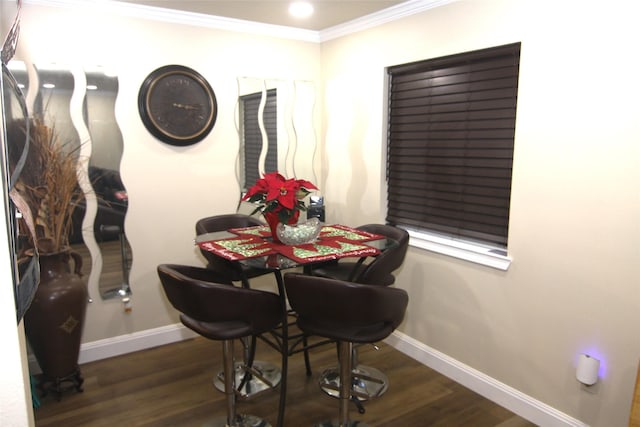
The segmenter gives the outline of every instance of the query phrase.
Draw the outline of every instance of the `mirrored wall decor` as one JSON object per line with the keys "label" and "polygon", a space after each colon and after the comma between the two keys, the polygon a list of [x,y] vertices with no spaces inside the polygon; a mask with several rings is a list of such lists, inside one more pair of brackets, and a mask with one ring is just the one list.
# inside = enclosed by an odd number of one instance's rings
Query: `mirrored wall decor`
{"label": "mirrored wall decor", "polygon": [[117,77],[102,69],[86,70],[86,92],[83,110],[83,117],[89,131],[91,143],[91,154],[87,173],[97,201],[97,209],[93,225],[93,232],[102,256],[102,266],[99,282],[100,295],[104,298],[119,296],[124,297],[130,293],[129,276],[131,261],[131,250],[125,234],[124,222],[128,205],[128,195],[121,179],[119,169],[123,151],[123,138],[115,117],[115,104],[119,87]]}
{"label": "mirrored wall decor", "polygon": [[316,100],[315,85],[312,81],[270,79],[246,77],[239,77],[238,82],[237,126],[239,137],[239,149],[237,167],[237,179],[243,194],[263,173],[277,171],[288,178],[296,177],[317,183],[316,165],[317,159],[317,145],[314,115]]}
{"label": "mirrored wall decor", "polygon": [[127,193],[120,177],[119,167],[123,152],[123,138],[115,117],[115,104],[118,93],[118,78],[99,66],[83,69],[50,65],[32,65],[13,60],[9,66],[26,96],[30,115],[42,118],[46,124],[53,127],[60,140],[73,147],[78,153],[78,177],[86,198],[73,212],[73,226],[69,238],[73,250],[81,254],[83,261],[83,272],[90,292],[97,289],[103,299],[125,297],[130,294],[129,273],[132,260],[131,249],[125,234],[124,224],[128,203]]}

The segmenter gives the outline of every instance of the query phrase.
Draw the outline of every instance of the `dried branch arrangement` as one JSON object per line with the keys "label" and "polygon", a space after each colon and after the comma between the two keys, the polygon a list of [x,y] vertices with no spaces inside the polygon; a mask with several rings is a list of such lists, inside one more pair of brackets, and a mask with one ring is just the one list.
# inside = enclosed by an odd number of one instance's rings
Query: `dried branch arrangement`
{"label": "dried branch arrangement", "polygon": [[[59,252],[69,246],[69,235],[72,225],[72,214],[79,202],[85,197],[78,183],[77,168],[79,147],[73,147],[69,144],[60,141],[53,127],[47,126],[42,118],[30,118],[29,130],[30,134],[29,151],[26,162],[15,188],[31,209],[35,224],[36,242],[31,242],[43,253]],[[8,141],[12,147],[10,155],[21,152],[24,145],[26,129],[25,124],[13,123],[8,128]]]}

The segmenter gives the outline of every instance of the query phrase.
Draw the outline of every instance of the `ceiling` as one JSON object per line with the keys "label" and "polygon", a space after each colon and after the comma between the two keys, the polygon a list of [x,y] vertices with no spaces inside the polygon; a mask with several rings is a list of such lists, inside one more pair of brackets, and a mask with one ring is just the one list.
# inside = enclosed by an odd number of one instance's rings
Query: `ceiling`
{"label": "ceiling", "polygon": [[318,31],[338,25],[382,10],[407,1],[367,0],[308,0],[314,6],[314,13],[310,18],[300,19],[289,16],[288,8],[291,1],[284,0],[147,0],[119,0],[120,2],[190,12],[278,25]]}

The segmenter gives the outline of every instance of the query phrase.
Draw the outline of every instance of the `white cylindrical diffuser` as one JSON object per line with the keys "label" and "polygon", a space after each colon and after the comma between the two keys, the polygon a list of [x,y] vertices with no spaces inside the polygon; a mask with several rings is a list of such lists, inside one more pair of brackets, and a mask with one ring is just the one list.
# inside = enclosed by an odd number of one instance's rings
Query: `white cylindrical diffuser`
{"label": "white cylindrical diffuser", "polygon": [[595,384],[598,379],[598,374],[600,365],[600,361],[597,359],[585,354],[580,354],[576,373],[576,377],[578,381],[584,384],[589,386]]}

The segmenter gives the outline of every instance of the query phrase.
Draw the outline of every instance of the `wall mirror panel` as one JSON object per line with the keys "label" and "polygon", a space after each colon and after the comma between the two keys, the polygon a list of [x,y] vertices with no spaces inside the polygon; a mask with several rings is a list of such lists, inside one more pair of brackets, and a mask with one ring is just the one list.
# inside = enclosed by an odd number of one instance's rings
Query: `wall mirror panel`
{"label": "wall mirror panel", "polygon": [[130,293],[129,274],[131,262],[131,249],[125,234],[124,222],[128,205],[128,196],[120,175],[120,164],[123,152],[123,138],[115,117],[115,104],[118,93],[118,78],[107,71],[99,68],[92,70],[85,70],[87,88],[83,108],[83,118],[89,132],[91,144],[91,154],[88,167],[89,180],[96,198],[97,206],[96,215],[93,221],[93,234],[98,244],[102,261],[102,266],[99,278],[99,290],[102,298],[123,297]]}
{"label": "wall mirror panel", "polygon": [[119,167],[123,151],[123,138],[115,118],[115,103],[118,92],[118,78],[100,67],[78,69],[48,65],[32,65],[13,60],[9,66],[26,96],[30,115],[42,117],[46,124],[54,128],[60,141],[74,147],[78,154],[78,177],[86,199],[74,210],[73,225],[69,238],[72,248],[83,257],[83,271],[90,292],[97,289],[102,299],[125,297],[131,293],[128,279],[131,262],[131,250],[125,234],[124,223],[128,202],[126,190],[120,178]]}
{"label": "wall mirror panel", "polygon": [[317,184],[315,169],[317,143],[314,122],[314,110],[316,102],[315,84],[311,81],[270,79],[247,77],[239,77],[238,82],[238,129],[240,145],[238,168],[238,180],[243,192],[255,183],[255,179],[264,173],[276,170],[286,177],[306,179]]}

